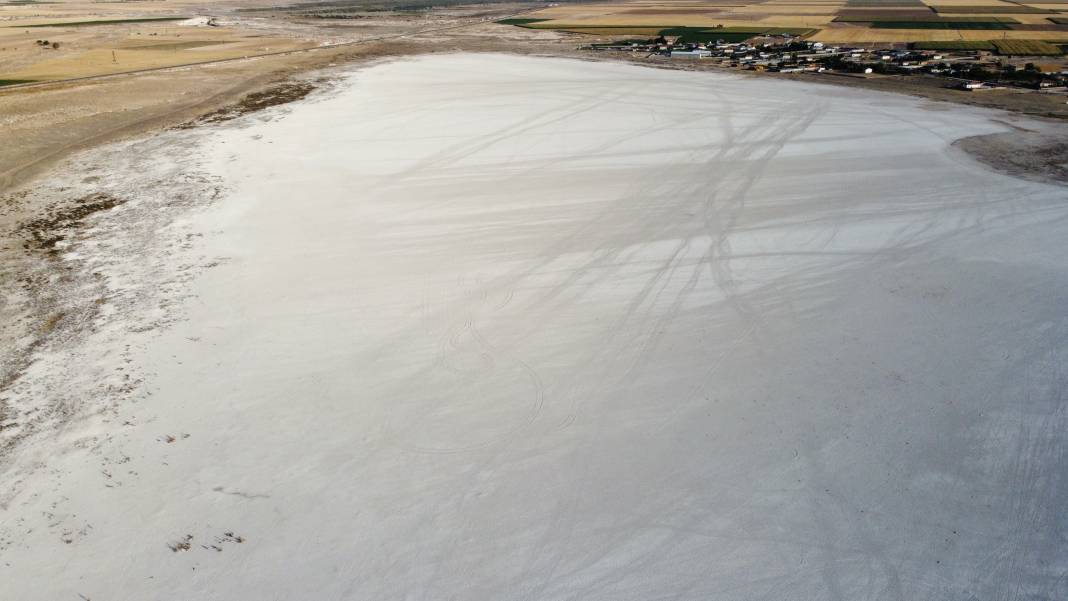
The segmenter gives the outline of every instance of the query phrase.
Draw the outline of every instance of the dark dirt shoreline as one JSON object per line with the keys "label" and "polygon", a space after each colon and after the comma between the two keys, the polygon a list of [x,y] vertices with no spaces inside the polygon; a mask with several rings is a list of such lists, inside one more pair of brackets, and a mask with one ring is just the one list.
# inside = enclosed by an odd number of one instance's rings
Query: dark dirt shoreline
{"label": "dark dirt shoreline", "polygon": [[1001,173],[1031,181],[1068,186],[1068,123],[1049,122],[1042,131],[1013,127],[1013,131],[963,138],[952,144],[962,150],[981,163]]}
{"label": "dark dirt shoreline", "polygon": [[318,87],[314,83],[306,81],[283,81],[263,90],[248,93],[239,100],[216,110],[198,117],[188,122],[177,126],[181,129],[187,129],[203,125],[220,123],[232,120],[247,114],[263,110],[271,107],[289,103],[305,98]]}

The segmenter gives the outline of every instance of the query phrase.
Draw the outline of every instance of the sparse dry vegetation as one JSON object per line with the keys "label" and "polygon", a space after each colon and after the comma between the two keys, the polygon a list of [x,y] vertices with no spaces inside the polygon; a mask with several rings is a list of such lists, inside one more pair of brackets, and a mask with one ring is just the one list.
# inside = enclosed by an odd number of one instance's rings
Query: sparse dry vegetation
{"label": "sparse dry vegetation", "polygon": [[266,90],[251,93],[232,105],[222,108],[178,127],[187,128],[199,125],[225,122],[249,113],[258,111],[270,107],[295,101],[304,98],[315,89],[315,85],[310,82],[302,81],[280,83]]}
{"label": "sparse dry vegetation", "polygon": [[72,206],[61,209],[47,215],[34,219],[23,225],[22,230],[27,236],[24,246],[27,250],[40,250],[50,253],[58,252],[57,245],[67,237],[70,231],[82,224],[86,218],[95,213],[111,209],[122,204],[122,200],[107,194],[98,193],[84,197]]}

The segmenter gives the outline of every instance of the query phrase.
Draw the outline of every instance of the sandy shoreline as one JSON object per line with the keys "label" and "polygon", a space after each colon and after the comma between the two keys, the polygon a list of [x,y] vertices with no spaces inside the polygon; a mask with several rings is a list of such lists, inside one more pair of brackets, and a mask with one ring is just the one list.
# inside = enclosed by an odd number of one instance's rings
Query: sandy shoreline
{"label": "sandy shoreline", "polygon": [[42,284],[7,296],[5,322],[55,330],[9,392],[4,441],[25,444],[6,467],[0,552],[13,591],[144,599],[161,590],[192,597],[387,598],[405,594],[467,598],[617,598],[670,593],[713,598],[727,587],[756,597],[789,590],[804,598],[938,595],[942,598],[993,597],[1006,587],[1040,596],[1063,593],[1056,502],[1066,483],[1054,475],[1062,453],[1060,304],[1068,284],[1061,262],[1063,189],[1010,178],[946,151],[949,142],[1039,127],[1039,121],[976,109],[940,110],[915,99],[759,79],[513,56],[454,54],[405,58],[337,75],[309,98],[213,125],[170,131],[79,154],[22,198],[28,207],[93,197],[101,210],[83,215],[54,210],[50,221],[14,237],[33,245],[5,273]]}

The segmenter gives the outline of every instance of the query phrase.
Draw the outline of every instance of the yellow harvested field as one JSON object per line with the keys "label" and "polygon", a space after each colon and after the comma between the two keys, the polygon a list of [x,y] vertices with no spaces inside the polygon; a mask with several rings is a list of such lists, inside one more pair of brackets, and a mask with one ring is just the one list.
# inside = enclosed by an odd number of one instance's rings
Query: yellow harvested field
{"label": "yellow harvested field", "polygon": [[233,36],[233,31],[211,30],[211,39],[192,40],[178,37],[161,37],[147,43],[143,40],[123,40],[118,43],[84,50],[59,54],[54,58],[43,60],[13,72],[4,70],[3,79],[28,80],[48,80],[72,78],[224,59],[236,58],[268,52],[291,50],[308,47],[314,45],[281,38],[245,38]]}
{"label": "yellow harvested field", "polygon": [[972,40],[981,41],[995,39],[1034,39],[1038,37],[1049,40],[1068,40],[1068,31],[1013,31],[1009,30],[991,31],[977,30],[883,29],[849,28],[827,28],[810,37],[815,41],[841,44],[879,42],[887,43],[913,41],[943,41]]}
{"label": "yellow harvested field", "polygon": [[706,4],[655,2],[616,4],[576,5],[556,6],[532,13],[528,17],[548,20],[534,26],[540,28],[551,28],[571,26],[587,27],[632,25],[637,26],[660,26],[667,25],[690,26],[744,26],[756,23],[766,26],[794,26],[821,27],[831,22],[839,9],[846,3],[839,0],[775,0],[763,3],[747,3],[735,1],[731,4],[711,2]]}
{"label": "yellow harvested field", "polygon": [[[0,80],[42,81],[74,78],[248,56],[270,52],[292,50],[315,46],[317,42],[261,29],[224,26],[209,26],[207,16],[214,6],[207,0],[148,0],[141,2],[108,2],[62,1],[49,3],[0,6]],[[160,18],[172,19],[160,21],[128,21]],[[88,24],[97,21],[124,21],[116,23]]]}
{"label": "yellow harvested field", "polygon": [[735,12],[747,14],[759,14],[765,16],[792,15],[797,15],[812,16],[816,15],[827,16],[829,21],[838,9],[834,8],[800,5],[796,5],[789,7],[769,7],[759,4],[734,9]]}
{"label": "yellow harvested field", "polygon": [[[617,14],[650,16],[673,15],[700,16],[710,14],[722,14],[726,11],[718,8],[708,9],[695,9],[689,8],[684,10],[657,8],[639,8],[628,10]],[[737,10],[741,7],[733,7],[729,10]]]}
{"label": "yellow harvested field", "polygon": [[978,0],[974,2],[970,0],[938,0],[925,3],[930,6],[979,6],[1008,7],[1019,6],[1018,4],[1002,1],[1004,0]]}
{"label": "yellow harvested field", "polygon": [[793,15],[785,16],[769,15],[762,18],[758,21],[762,26],[775,27],[808,27],[817,29],[827,26],[832,17],[826,16],[813,16]]}
{"label": "yellow harvested field", "polygon": [[[1047,17],[1058,17],[1058,15],[1048,14],[1014,14],[1012,15],[997,15],[1000,16],[1009,16],[1022,24],[1047,25],[1051,24]],[[1068,18],[1068,13],[1066,13],[1063,17]]]}
{"label": "yellow harvested field", "polygon": [[[774,27],[810,28],[819,30],[810,39],[834,43],[897,43],[922,41],[1025,39],[1068,40],[1068,29],[1056,30],[1044,14],[1012,13],[1011,8],[1030,10],[1024,6],[1062,10],[1068,15],[1068,0],[1057,4],[1016,4],[1003,0],[931,0],[928,6],[942,6],[951,10],[944,16],[930,10],[930,18],[965,17],[971,20],[985,16],[1014,18],[1020,25],[1050,26],[1039,31],[986,29],[964,29],[960,30],[927,28],[901,29],[872,27],[864,22],[834,22],[839,13],[852,16],[876,15],[885,18],[901,14],[901,20],[915,19],[926,14],[925,6],[880,6],[872,4],[848,6],[846,0],[771,0],[748,3],[724,0],[704,3],[643,0],[639,2],[554,6],[526,16],[547,20],[532,27],[605,35],[617,35],[636,30],[618,30],[610,27],[631,26],[653,33],[655,27],[677,26]],[[989,15],[979,11],[958,14],[952,11],[953,7],[991,7]]]}
{"label": "yellow harvested field", "polygon": [[210,14],[214,5],[208,0],[179,0],[175,1],[157,0],[100,2],[91,0],[58,1],[54,0],[41,0],[37,3],[0,5],[0,28],[12,26],[69,21],[109,20],[133,18],[150,18],[192,16],[200,14]]}

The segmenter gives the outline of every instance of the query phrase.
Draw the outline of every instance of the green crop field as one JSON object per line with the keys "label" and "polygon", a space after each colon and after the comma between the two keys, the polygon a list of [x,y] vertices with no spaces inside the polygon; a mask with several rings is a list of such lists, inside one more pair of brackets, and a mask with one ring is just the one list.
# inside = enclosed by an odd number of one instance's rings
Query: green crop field
{"label": "green crop field", "polygon": [[954,41],[934,41],[916,42],[910,45],[913,49],[922,50],[964,51],[976,51],[981,50],[992,51],[996,49],[991,41],[978,41],[956,40]]}
{"label": "green crop field", "polygon": [[22,84],[27,83],[31,83],[35,80],[20,80],[4,79],[0,79],[0,87]]}
{"label": "green crop field", "polygon": [[999,54],[1010,55],[1058,56],[1063,53],[1060,47],[1045,41],[1037,40],[1011,40],[1007,39],[1003,40],[999,39],[992,42]]}
{"label": "green crop field", "polygon": [[[20,28],[66,27],[95,26],[134,23],[140,23],[159,22],[184,20],[190,17],[154,17],[152,18],[138,18],[88,21],[64,22],[37,24],[16,26]],[[17,27],[8,25],[8,27]]]}

